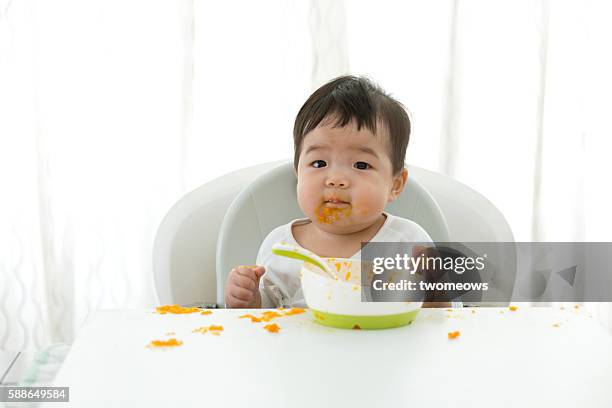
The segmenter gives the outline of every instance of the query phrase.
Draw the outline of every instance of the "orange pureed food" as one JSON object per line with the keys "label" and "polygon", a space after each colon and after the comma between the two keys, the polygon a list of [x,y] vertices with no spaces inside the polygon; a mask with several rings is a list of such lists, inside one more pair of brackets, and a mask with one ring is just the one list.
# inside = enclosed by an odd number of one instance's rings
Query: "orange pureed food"
{"label": "orange pureed food", "polygon": [[158,306],[156,309],[157,313],[162,314],[168,314],[166,313],[175,314],[182,314],[195,313],[200,311],[200,309],[195,307],[183,307],[179,305],[175,304],[174,305],[170,305]]}
{"label": "orange pureed food", "polygon": [[274,311],[267,311],[262,313],[261,321],[266,322],[268,322],[273,319],[277,317],[281,317],[282,315]]}
{"label": "orange pureed food", "polygon": [[241,318],[250,318],[252,323],[253,322],[256,323],[261,322],[261,318],[259,318],[251,314],[245,314],[238,317]]}
{"label": "orange pureed food", "polygon": [[167,340],[154,340],[149,343],[150,348],[151,347],[173,347],[182,345],[184,343],[181,341],[179,341],[175,338],[171,338]]}
{"label": "orange pureed food", "polygon": [[300,314],[305,312],[305,309],[297,307],[295,307],[291,309],[284,313],[284,316],[287,316]]}
{"label": "orange pureed food", "polygon": [[279,309],[276,310],[283,311],[282,315],[275,311],[266,311],[262,313],[259,317],[252,314],[245,314],[238,317],[240,318],[248,318],[254,323],[264,322],[268,322],[275,318],[294,315],[300,314],[305,312],[305,309],[295,307],[287,311]]}
{"label": "orange pureed food", "polygon": [[448,339],[454,339],[460,336],[460,332],[459,331],[455,331],[453,332],[449,332],[448,335]]}
{"label": "orange pureed food", "polygon": [[280,328],[276,323],[272,323],[264,326],[264,329],[271,333],[278,333],[280,329]]}
{"label": "orange pureed food", "polygon": [[319,223],[326,224],[331,224],[336,221],[342,216],[348,217],[351,213],[351,207],[343,208],[333,208],[321,206],[316,209],[317,220]]}
{"label": "orange pureed food", "polygon": [[195,333],[200,333],[204,334],[206,333],[210,333],[217,336],[224,330],[223,326],[217,325],[211,325],[209,326],[204,326],[197,328],[192,331]]}

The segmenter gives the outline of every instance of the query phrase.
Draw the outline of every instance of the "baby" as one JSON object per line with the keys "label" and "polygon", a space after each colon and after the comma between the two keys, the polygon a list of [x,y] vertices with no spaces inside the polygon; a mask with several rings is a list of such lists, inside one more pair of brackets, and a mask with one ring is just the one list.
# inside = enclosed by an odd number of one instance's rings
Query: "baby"
{"label": "baby", "polygon": [[284,242],[301,246],[323,257],[336,257],[360,259],[361,242],[432,242],[427,232],[416,223],[384,212],[385,205],[398,197],[406,185],[408,174],[404,161],[410,133],[410,120],[403,106],[368,79],[350,76],[342,76],[324,85],[313,93],[299,111],[294,124],[294,166],[297,176],[297,200],[300,208],[307,218],[295,220],[270,232],[261,245],[255,266],[237,266],[229,273],[225,288],[225,304],[231,308],[306,307],[300,284],[300,262],[273,255],[271,249],[276,242]]}

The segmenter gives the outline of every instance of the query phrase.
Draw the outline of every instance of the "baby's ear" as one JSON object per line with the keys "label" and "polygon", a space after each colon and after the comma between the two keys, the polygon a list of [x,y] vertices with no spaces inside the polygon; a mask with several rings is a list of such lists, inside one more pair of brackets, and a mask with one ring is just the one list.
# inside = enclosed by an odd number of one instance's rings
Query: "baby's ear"
{"label": "baby's ear", "polygon": [[391,202],[398,198],[403,190],[407,182],[408,178],[408,172],[407,168],[403,168],[397,175],[393,177],[393,182],[391,190],[388,198],[388,202]]}

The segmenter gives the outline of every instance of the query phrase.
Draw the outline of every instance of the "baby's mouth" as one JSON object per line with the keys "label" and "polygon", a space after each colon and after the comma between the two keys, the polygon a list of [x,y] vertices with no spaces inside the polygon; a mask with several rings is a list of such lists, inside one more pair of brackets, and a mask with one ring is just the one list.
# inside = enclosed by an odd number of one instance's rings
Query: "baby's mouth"
{"label": "baby's mouth", "polygon": [[350,206],[350,203],[345,201],[340,200],[336,198],[332,198],[325,201],[324,202],[324,206],[330,208],[346,208]]}

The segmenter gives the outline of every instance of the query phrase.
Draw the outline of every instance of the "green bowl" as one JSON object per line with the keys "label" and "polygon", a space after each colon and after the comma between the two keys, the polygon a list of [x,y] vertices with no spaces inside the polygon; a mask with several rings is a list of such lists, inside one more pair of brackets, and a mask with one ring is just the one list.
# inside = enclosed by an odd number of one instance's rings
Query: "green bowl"
{"label": "green bowl", "polygon": [[337,279],[332,278],[310,263],[303,263],[301,271],[301,283],[306,303],[313,313],[314,319],[317,323],[327,326],[348,329],[384,329],[398,327],[410,324],[416,317],[422,305],[422,302],[362,302],[361,272],[360,263],[350,259],[336,258],[324,258],[323,260],[336,269]]}
{"label": "green bowl", "polygon": [[358,316],[344,315],[329,313],[317,310],[311,309],[316,322],[322,325],[339,328],[348,329],[385,329],[399,327],[411,324],[418,314],[420,308],[409,312],[390,315],[372,316]]}

